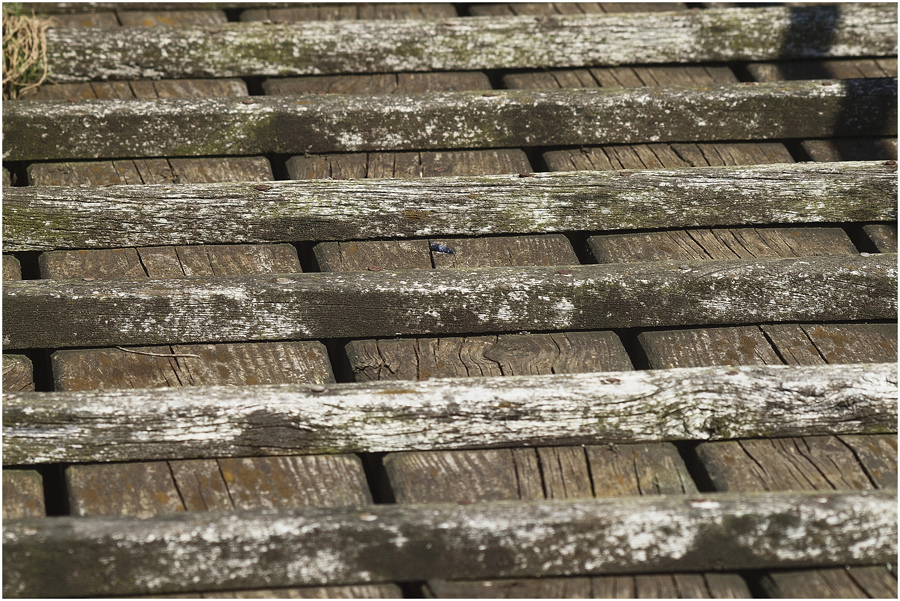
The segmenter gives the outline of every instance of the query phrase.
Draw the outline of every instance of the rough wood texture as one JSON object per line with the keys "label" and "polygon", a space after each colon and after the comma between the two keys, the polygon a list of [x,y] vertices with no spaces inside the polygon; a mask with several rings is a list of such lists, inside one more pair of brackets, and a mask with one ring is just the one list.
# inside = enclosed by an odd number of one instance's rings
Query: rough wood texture
{"label": "rough wood texture", "polygon": [[[889,4],[776,7],[673,12],[664,14],[493,17],[428,20],[313,22],[280,24],[228,23],[166,30],[163,34],[151,28],[83,29],[50,29],[47,33],[49,74],[60,82],[115,79],[207,77],[278,76],[313,74],[566,67],[675,62],[721,62],[802,58],[894,55],[897,51],[896,7]],[[164,56],[158,51],[162,34],[166,40]]]}
{"label": "rough wood texture", "polygon": [[[674,496],[530,503],[501,502],[469,505],[377,505],[364,508],[312,508],[277,512],[191,513],[140,520],[106,517],[89,518],[23,519],[4,525],[3,593],[7,596],[82,596],[166,592],[202,587],[225,589],[443,578],[519,577],[540,571],[544,575],[745,569],[892,561],[897,552],[896,494],[869,492],[686,497]],[[291,549],[288,554],[271,549]]]}
{"label": "rough wood texture", "polygon": [[563,332],[547,334],[523,334],[473,337],[413,338],[350,341],[345,348],[356,381],[393,380],[416,380],[429,378],[572,373],[629,370],[632,366],[629,357],[617,336],[611,332]]}
{"label": "rough wood texture", "polygon": [[897,229],[896,225],[880,224],[871,224],[863,227],[864,233],[868,236],[879,252],[897,252],[898,245],[897,236]]}
{"label": "rough wood texture", "polygon": [[462,581],[433,580],[428,582],[428,590],[433,597],[456,598],[547,598],[551,599],[574,598],[748,598],[752,596],[743,579],[735,574],[708,572],[702,573],[659,574],[643,575],[527,579],[508,580]]}
{"label": "rough wood texture", "polygon": [[858,598],[881,598],[892,599],[897,597],[898,590],[896,575],[889,570],[879,566],[868,567],[832,568],[828,569],[776,572],[761,578],[761,585],[764,592],[773,598],[833,598],[837,599]]}
{"label": "rough wood texture", "polygon": [[667,66],[594,68],[587,69],[542,71],[508,74],[503,77],[504,86],[513,89],[533,89],[556,88],[665,86],[677,85],[693,85],[719,83],[733,83],[739,81],[728,67],[689,65]]}
{"label": "rough wood texture", "polygon": [[4,469],[2,477],[2,517],[3,521],[29,517],[43,517],[46,513],[44,501],[43,479],[38,472],[31,470]]}
{"label": "rough wood texture", "polygon": [[525,153],[518,149],[488,149],[476,150],[426,152],[406,152],[358,153],[323,155],[305,155],[292,157],[285,163],[290,179],[318,179],[399,178],[465,176],[531,173],[532,169]]}
{"label": "rough wood texture", "polygon": [[533,15],[576,14],[594,14],[603,13],[680,10],[685,8],[684,3],[661,2],[657,3],[639,2],[614,3],[600,2],[516,2],[514,3],[481,3],[469,5],[469,14],[473,16]]}
{"label": "rough wood texture", "polygon": [[806,140],[801,143],[802,147],[813,161],[875,161],[879,160],[886,161],[896,161],[898,157],[897,148],[897,139],[884,139],[860,138],[858,139]]}
{"label": "rough wood texture", "polygon": [[[267,3],[270,8],[248,8],[242,11],[240,18],[243,22],[256,21],[290,22],[299,21],[329,21],[355,19],[440,19],[457,16],[455,5],[448,3],[366,3],[346,4],[330,3],[304,4],[286,7],[276,6],[283,3]],[[251,7],[252,3],[244,3]]]}
{"label": "rough wood texture", "polygon": [[897,135],[897,78],[829,81],[781,82],[645,89],[505,90],[394,95],[313,95],[300,98],[259,96],[242,100],[225,98],[87,101],[74,102],[10,101],[2,105],[5,160],[51,160],[165,156],[252,155],[256,154],[420,150],[661,142],[722,141],[871,135]]}
{"label": "rough wood texture", "polygon": [[428,92],[474,90],[489,90],[493,88],[486,74],[478,72],[455,72],[441,73],[403,73],[360,75],[328,75],[291,78],[268,79],[262,85],[264,92],[268,95],[295,95],[335,93],[352,94],[410,94]]}
{"label": "rough wood texture", "polygon": [[51,357],[54,375],[54,389],[59,390],[78,390],[216,385],[250,385],[292,383],[322,384],[335,382],[325,346],[315,341],[283,342],[147,347],[128,349],[140,353],[157,353],[164,356],[149,356],[117,349],[58,350]]}
{"label": "rough wood texture", "polygon": [[37,163],[29,165],[27,171],[30,186],[95,186],[157,184],[178,184],[237,181],[270,180],[273,176],[268,160],[262,157],[224,157],[212,159],[207,158],[193,159],[144,159],[97,162]]}
{"label": "rough wood texture", "polygon": [[20,187],[5,190],[3,206],[3,238],[6,251],[135,246],[340,240],[489,234],[754,225],[765,224],[896,220],[897,166],[862,162],[607,172],[543,173],[527,177],[503,175],[472,177],[349,181],[317,180],[251,184],[225,183],[170,186],[114,186],[101,189]]}
{"label": "rough wood texture", "polygon": [[786,364],[810,365],[828,363],[866,363],[889,362],[897,360],[897,324],[774,324],[761,326],[762,331],[777,349],[780,356]]}
{"label": "rough wood texture", "polygon": [[737,229],[686,230],[593,236],[588,239],[588,246],[598,263],[607,263],[676,260],[722,260],[761,257],[793,257],[827,255],[855,255],[858,251],[841,228],[742,228]]}
{"label": "rough wood texture", "polygon": [[139,99],[205,97],[209,96],[218,97],[248,96],[247,86],[243,80],[235,78],[227,79],[215,79],[144,80],[74,83],[68,84],[45,84],[21,94],[20,98],[24,100],[45,100],[124,99],[135,98]]}
{"label": "rough wood texture", "polygon": [[3,461],[10,464],[325,453],[455,449],[476,447],[685,440],[719,440],[744,437],[889,432],[897,427],[897,383],[894,363],[854,366],[704,368],[472,379],[439,379],[420,382],[399,381],[300,386],[220,387],[49,393],[8,393],[4,399]]}
{"label": "rough wood texture", "polygon": [[22,279],[21,271],[21,267],[18,259],[11,255],[2,255],[2,281],[14,281]]}
{"label": "rough wood texture", "polygon": [[765,63],[752,63],[747,66],[747,70],[756,81],[771,81],[805,79],[851,79],[867,77],[897,77],[898,72],[896,59],[887,58],[883,59],[844,59],[813,61],[796,61]]}
{"label": "rough wood texture", "polygon": [[[40,280],[6,283],[3,288],[3,349],[176,344],[344,337],[352,338],[521,331],[734,324],[767,322],[896,319],[897,257],[891,253],[866,256],[651,263],[541,267],[500,267],[469,269],[345,272],[139,280]],[[859,289],[866,289],[869,302],[857,303]]]}
{"label": "rough wood texture", "polygon": [[21,355],[3,354],[2,361],[2,392],[19,392],[34,391],[35,389],[33,374],[33,366],[31,361],[28,357]]}

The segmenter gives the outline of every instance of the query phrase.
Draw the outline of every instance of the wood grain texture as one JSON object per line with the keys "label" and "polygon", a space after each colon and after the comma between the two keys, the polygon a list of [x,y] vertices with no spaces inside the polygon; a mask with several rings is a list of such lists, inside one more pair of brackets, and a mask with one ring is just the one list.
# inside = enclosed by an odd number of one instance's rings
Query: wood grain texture
{"label": "wood grain texture", "polygon": [[23,355],[3,354],[2,361],[2,392],[22,392],[35,390],[32,360]]}
{"label": "wood grain texture", "polygon": [[5,394],[3,409],[3,461],[12,464],[59,462],[109,461],[356,452],[377,452],[565,444],[647,442],[681,440],[722,440],[748,437],[889,432],[896,428],[896,372],[894,364],[801,367],[789,366],[737,367],[724,371],[717,367],[588,374],[354,383],[334,385],[179,388],[143,390]]}
{"label": "wood grain texture", "polygon": [[549,233],[553,232],[829,222],[890,221],[896,219],[897,169],[879,162],[856,162],[610,172],[541,173],[530,177],[507,175],[387,180],[375,179],[173,185],[112,186],[104,189],[15,187],[5,190],[3,208],[3,244],[6,251],[101,248],[105,247],[355,240],[411,237]]}
{"label": "wood grain texture", "polygon": [[[645,263],[551,267],[499,267],[468,269],[345,272],[134,280],[38,280],[6,283],[3,289],[3,349],[177,344],[343,337],[355,338],[469,333],[733,324],[768,322],[896,319],[896,254],[867,255],[674,263]],[[857,303],[859,288],[865,288],[871,302]]]}
{"label": "wood grain texture", "polygon": [[[181,27],[160,32],[152,28],[120,28],[105,30],[54,28],[47,33],[48,63],[52,76],[59,82],[114,79],[207,77],[282,76],[311,74],[567,67],[614,65],[622,63],[717,62],[803,58],[894,55],[897,51],[896,6],[874,4],[835,7],[776,7],[672,12],[663,14],[559,15],[421,20],[278,23],[218,23],[213,26]],[[162,35],[166,40],[164,57],[158,49]]]}
{"label": "wood grain texture", "polygon": [[379,96],[334,94],[293,97],[214,98],[92,101],[9,101],[2,105],[6,160],[50,160],[263,154],[462,149],[671,142],[755,140],[867,135],[894,136],[897,131],[897,78],[729,84],[706,86],[621,89],[472,91]]}
{"label": "wood grain texture", "polygon": [[28,517],[42,517],[46,515],[43,482],[43,478],[37,471],[31,470],[4,469],[2,473],[2,517],[4,521]]}
{"label": "wood grain texture", "polygon": [[222,79],[139,80],[125,81],[46,84],[30,90],[19,96],[24,100],[49,100],[135,98],[146,99],[184,97],[229,96],[248,96],[247,84],[242,80],[236,78]]}
{"label": "wood grain texture", "polygon": [[21,270],[21,266],[17,258],[11,255],[4,254],[2,257],[2,281],[14,281],[22,279]]}
{"label": "wood grain texture", "polygon": [[[539,572],[546,575],[653,572],[706,569],[725,570],[889,562],[897,554],[896,494],[854,493],[673,496],[524,503],[501,502],[467,505],[375,505],[364,508],[310,508],[275,512],[191,513],[138,520],[118,517],[25,519],[3,525],[4,596],[57,596],[162,593],[194,588],[226,589],[447,578],[521,577]],[[289,548],[289,553],[270,551]]]}
{"label": "wood grain texture", "polygon": [[266,80],[262,85],[264,92],[268,95],[296,95],[333,93],[356,94],[406,94],[443,91],[484,90],[492,89],[490,81],[485,73],[475,72],[430,72],[426,73],[394,73],[363,75],[325,75],[294,78],[275,78]]}

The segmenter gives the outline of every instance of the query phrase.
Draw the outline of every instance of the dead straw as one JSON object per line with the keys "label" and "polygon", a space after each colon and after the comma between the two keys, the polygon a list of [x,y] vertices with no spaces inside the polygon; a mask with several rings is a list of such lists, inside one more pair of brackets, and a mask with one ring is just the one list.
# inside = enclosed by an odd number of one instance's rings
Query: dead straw
{"label": "dead straw", "polygon": [[3,66],[3,98],[14,99],[26,91],[39,86],[47,80],[48,74],[46,30],[55,24],[53,19],[36,17],[33,12],[29,15],[20,14],[13,8],[4,7],[2,24]]}

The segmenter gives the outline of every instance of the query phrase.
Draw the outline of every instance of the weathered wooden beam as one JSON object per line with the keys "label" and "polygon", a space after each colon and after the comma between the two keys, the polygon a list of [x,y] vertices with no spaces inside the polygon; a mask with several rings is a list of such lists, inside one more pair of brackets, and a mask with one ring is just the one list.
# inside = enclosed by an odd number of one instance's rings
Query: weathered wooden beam
{"label": "weathered wooden beam", "polygon": [[139,280],[33,280],[3,284],[3,347],[7,349],[169,344],[240,341],[498,332],[529,330],[571,330],[798,321],[837,321],[897,319],[897,254],[875,254],[751,260],[641,263],[547,267],[496,267],[472,269],[345,272]]}
{"label": "weathered wooden beam", "polygon": [[355,383],[312,386],[203,387],[136,390],[6,394],[3,398],[3,463],[24,464],[171,459],[267,455],[457,449],[479,447],[642,442],[672,440],[716,440],[737,438],[897,431],[897,366],[888,363],[859,365],[722,367],[577,374]]}
{"label": "weathered wooden beam", "polygon": [[827,222],[888,221],[897,219],[897,166],[881,162],[847,162],[677,169],[625,172],[539,173],[529,177],[509,176],[430,178],[415,180],[325,180],[169,185],[47,188],[21,187],[5,189],[3,207],[3,242],[5,251],[98,248],[132,246],[275,242],[578,231]]}
{"label": "weathered wooden beam", "polygon": [[777,7],[628,14],[561,16],[476,17],[433,20],[379,20],[277,24],[248,23],[176,28],[55,28],[47,31],[47,47],[50,76],[59,83],[103,79],[280,76],[345,73],[571,67],[651,63],[719,62],[855,56],[888,56],[897,54],[897,7],[890,3],[797,7]]}
{"label": "weathered wooden beam", "polygon": [[11,101],[3,104],[4,160],[243,155],[278,153],[332,152],[576,145],[678,141],[807,138],[859,135],[895,135],[897,130],[897,78],[876,79],[747,83],[671,88],[605,88],[574,90],[497,90],[489,92],[449,92],[397,96],[325,95],[281,97],[57,101]]}
{"label": "weathered wooden beam", "polygon": [[536,502],[497,502],[466,505],[374,505],[359,507],[179,514],[142,519],[116,517],[34,518],[6,521],[3,528],[3,592],[6,597],[64,597],[138,594],[312,585],[425,580],[435,578],[482,578],[775,568],[872,564],[894,561],[897,551],[897,497],[895,492],[793,493],[682,495]]}

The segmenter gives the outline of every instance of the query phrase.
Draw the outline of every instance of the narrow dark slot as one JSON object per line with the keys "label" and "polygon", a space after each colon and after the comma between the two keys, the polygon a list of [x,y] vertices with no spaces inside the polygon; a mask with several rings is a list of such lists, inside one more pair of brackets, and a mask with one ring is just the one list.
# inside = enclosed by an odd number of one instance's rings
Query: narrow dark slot
{"label": "narrow dark slot", "polygon": [[22,280],[33,280],[41,278],[40,273],[39,261],[40,251],[25,251],[13,253],[13,255],[19,262],[21,270]]}
{"label": "narrow dark slot", "polygon": [[812,161],[812,158],[803,146],[800,140],[780,140],[796,162],[808,162]]}
{"label": "narrow dark slot", "polygon": [[297,249],[298,257],[303,273],[317,273],[322,271],[320,267],[313,251],[314,243],[312,242],[302,241],[293,243],[293,246]]}
{"label": "narrow dark slot", "polygon": [[389,480],[383,461],[386,453],[362,453],[358,455],[361,459],[367,482],[375,504],[393,504],[397,502]]}
{"label": "narrow dark slot", "polygon": [[261,76],[247,76],[242,78],[246,85],[250,96],[260,96],[265,95],[262,84],[268,78]]}
{"label": "narrow dark slot", "polygon": [[25,349],[23,350],[12,350],[9,354],[23,355],[31,361],[33,370],[33,380],[36,392],[48,392],[54,390],[51,360],[50,358],[55,349]]}
{"label": "narrow dark slot", "polygon": [[61,464],[35,466],[41,476],[43,481],[44,498],[46,514],[48,516],[61,516],[70,514],[67,487],[65,481],[65,470],[66,466]]}
{"label": "narrow dark slot", "polygon": [[880,252],[874,243],[865,232],[863,227],[868,224],[862,223],[849,223],[841,225],[851,242],[859,252],[876,253]]}
{"label": "narrow dark slot", "polygon": [[286,162],[294,155],[288,154],[277,154],[271,153],[263,155],[269,162],[272,170],[274,181],[280,181],[291,180],[287,169]]}
{"label": "narrow dark slot", "polygon": [[4,162],[2,167],[9,171],[12,186],[17,187],[24,187],[29,185],[28,182],[27,171],[28,163],[23,161],[13,161],[9,162]]}
{"label": "narrow dark slot", "polygon": [[244,10],[243,8],[227,8],[222,11],[225,13],[228,22],[240,22],[240,16]]}
{"label": "narrow dark slot", "polygon": [[332,368],[336,382],[340,383],[353,382],[355,381],[351,367],[344,348],[350,339],[325,339],[320,341],[325,345]]}
{"label": "narrow dark slot", "polygon": [[717,492],[706,469],[700,460],[696,450],[700,443],[695,441],[679,441],[674,444],[679,453],[690,476],[700,492]]}
{"label": "narrow dark slot", "polygon": [[492,89],[505,89],[502,80],[504,75],[506,75],[509,71],[496,69],[497,70],[481,70],[487,76],[490,83]]}
{"label": "narrow dark slot", "polygon": [[550,172],[543,157],[545,150],[544,148],[540,148],[526,147],[527,148],[522,148],[531,166],[531,170],[536,173],[545,172]]}
{"label": "narrow dark slot", "polygon": [[753,598],[771,598],[771,595],[767,592],[762,583],[763,580],[768,577],[768,571],[758,570],[751,571],[741,571],[737,574],[744,579]]}
{"label": "narrow dark slot", "polygon": [[646,353],[638,340],[638,335],[644,330],[637,328],[630,328],[628,329],[616,329],[612,331],[618,336],[624,347],[635,370],[644,370],[651,369]]}
{"label": "narrow dark slot", "polygon": [[401,590],[404,598],[426,598],[425,589],[427,586],[427,582],[421,581],[423,582],[407,582],[397,583]]}

